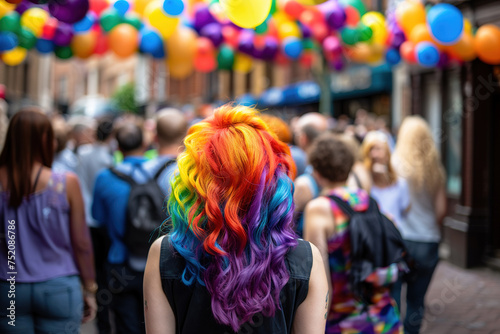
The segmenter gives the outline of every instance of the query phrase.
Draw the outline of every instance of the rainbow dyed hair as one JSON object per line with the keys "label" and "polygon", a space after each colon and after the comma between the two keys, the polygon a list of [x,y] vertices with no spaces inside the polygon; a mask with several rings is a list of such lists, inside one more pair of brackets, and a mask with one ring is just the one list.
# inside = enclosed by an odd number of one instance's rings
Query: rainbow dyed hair
{"label": "rainbow dyed hair", "polygon": [[241,325],[252,320],[252,316],[261,313],[265,316],[273,316],[279,304],[279,293],[288,281],[289,274],[285,264],[285,256],[289,249],[297,244],[292,225],[293,205],[293,181],[295,168],[287,145],[279,141],[258,116],[255,110],[247,107],[226,105],[216,110],[213,116],[191,127],[185,140],[185,150],[178,158],[178,172],[172,182],[172,192],[168,204],[172,224],[169,236],[174,248],[187,262],[181,279],[188,286],[196,281],[206,286],[211,295],[212,312],[217,322],[231,326],[236,333]]}

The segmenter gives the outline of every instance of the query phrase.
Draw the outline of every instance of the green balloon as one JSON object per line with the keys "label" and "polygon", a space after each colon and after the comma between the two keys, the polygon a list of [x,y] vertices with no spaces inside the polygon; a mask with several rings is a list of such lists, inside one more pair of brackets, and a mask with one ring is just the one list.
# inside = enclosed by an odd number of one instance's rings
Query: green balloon
{"label": "green balloon", "polygon": [[304,51],[305,50],[312,50],[316,49],[316,47],[315,43],[312,39],[308,38],[309,39],[304,39],[302,42]]}
{"label": "green balloon", "polygon": [[255,32],[260,35],[263,34],[264,34],[268,31],[268,27],[267,20],[264,21],[264,22],[255,28]]}
{"label": "green balloon", "polygon": [[18,33],[18,36],[19,46],[24,48],[28,50],[32,49],[36,44],[37,40],[37,38],[31,31],[27,29],[21,28]]}
{"label": "green balloon", "polygon": [[274,14],[277,10],[277,7],[276,0],[272,0],[272,4],[271,7],[269,15],[270,13],[270,15]]}
{"label": "green balloon", "polygon": [[140,30],[142,26],[142,22],[140,17],[136,14],[132,13],[128,13],[130,14],[125,15],[124,19],[124,23],[126,23],[132,26],[138,30]]}
{"label": "green balloon", "polygon": [[73,53],[70,46],[65,46],[59,47],[59,46],[55,48],[55,51],[54,51],[57,58],[64,60],[70,59],[73,55]]}
{"label": "green balloon", "polygon": [[353,45],[359,42],[360,40],[360,35],[358,30],[356,29],[351,28],[347,27],[344,27],[341,32],[341,37],[344,43],[348,45]]}
{"label": "green balloon", "polygon": [[345,6],[349,5],[357,9],[361,17],[367,12],[366,8],[362,0],[340,0],[339,3]]}
{"label": "green balloon", "polygon": [[359,23],[357,29],[359,33],[359,40],[363,42],[369,41],[372,37],[373,36],[373,32],[371,28],[361,23]]}
{"label": "green balloon", "polygon": [[116,26],[119,24],[123,23],[123,20],[120,14],[114,9],[109,9],[103,12],[102,13],[100,19],[100,24],[102,28],[105,32],[109,32],[111,30]]}
{"label": "green balloon", "polygon": [[20,27],[20,14],[15,11],[13,11],[3,16],[0,20],[0,31],[7,31],[16,33],[19,31]]}
{"label": "green balloon", "polygon": [[217,58],[218,62],[218,69],[223,70],[231,70],[233,66],[235,58],[235,56],[234,52],[230,47],[226,45],[222,45],[221,47]]}

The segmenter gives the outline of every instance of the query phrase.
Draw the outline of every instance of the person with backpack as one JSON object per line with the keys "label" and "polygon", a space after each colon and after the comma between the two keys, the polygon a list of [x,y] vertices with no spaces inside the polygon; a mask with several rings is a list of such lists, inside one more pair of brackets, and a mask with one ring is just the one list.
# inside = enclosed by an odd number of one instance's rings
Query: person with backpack
{"label": "person with backpack", "polygon": [[[133,185],[144,185],[151,180],[151,175],[144,170],[143,165],[146,160],[143,156],[144,150],[142,129],[134,123],[126,123],[117,130],[116,137],[119,148],[125,159],[113,169],[105,169],[97,176],[93,195],[92,214],[94,219],[105,227],[111,239],[111,243],[107,258],[108,264],[107,276],[108,290],[111,295],[110,307],[114,314],[115,329],[117,333],[128,333],[132,334],[145,332],[142,304],[143,295],[142,290],[143,278],[148,248],[148,232],[144,232],[144,223],[148,226],[162,223],[153,220],[150,215],[156,215],[155,219],[160,219],[161,212],[154,212],[147,210],[156,205],[162,205],[163,199],[161,192],[156,184],[146,189],[152,189],[153,197],[141,196],[144,192]],[[143,232],[136,235],[135,243],[130,241],[126,242],[125,239],[135,235],[131,229],[132,221],[138,222],[135,232]],[[135,209],[135,218],[130,214]],[[146,219],[141,219],[141,213]],[[134,192],[137,196],[131,196]]]}
{"label": "person with backpack", "polygon": [[390,284],[396,280],[400,270],[405,270],[404,263],[399,262],[404,255],[403,243],[397,230],[391,222],[381,214],[375,201],[371,199],[365,190],[358,188],[347,188],[346,183],[354,161],[353,154],[343,142],[331,134],[325,134],[316,139],[309,152],[309,161],[314,170],[313,174],[323,188],[322,195],[308,203],[305,209],[304,239],[309,241],[318,247],[322,255],[330,286],[329,304],[326,327],[326,334],[349,333],[400,333],[402,327],[398,309],[395,302],[390,295]]}

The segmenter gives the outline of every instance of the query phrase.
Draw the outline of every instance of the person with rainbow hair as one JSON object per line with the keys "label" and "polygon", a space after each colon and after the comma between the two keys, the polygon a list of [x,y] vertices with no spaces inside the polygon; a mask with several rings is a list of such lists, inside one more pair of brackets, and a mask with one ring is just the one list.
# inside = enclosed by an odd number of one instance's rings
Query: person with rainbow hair
{"label": "person with rainbow hair", "polygon": [[191,127],[185,140],[185,150],[178,158],[178,171],[172,181],[172,193],[169,199],[168,208],[171,219],[165,223],[170,229],[169,234],[155,241],[150,250],[144,278],[144,304],[147,333],[299,333],[314,334],[324,333],[328,300],[328,284],[320,253],[314,245],[295,237],[292,225],[293,211],[293,178],[295,169],[288,146],[280,141],[260,118],[255,110],[248,107],[225,105],[215,111],[212,116]]}

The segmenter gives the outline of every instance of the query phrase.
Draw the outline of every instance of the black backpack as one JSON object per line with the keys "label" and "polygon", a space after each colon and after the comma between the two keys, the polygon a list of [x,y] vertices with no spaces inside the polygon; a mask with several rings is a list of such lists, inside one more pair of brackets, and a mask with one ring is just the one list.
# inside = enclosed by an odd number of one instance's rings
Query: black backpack
{"label": "black backpack", "polygon": [[154,241],[153,232],[160,227],[160,226],[167,217],[163,208],[165,196],[157,183],[157,180],[164,170],[175,162],[175,160],[170,160],[165,164],[155,173],[154,177],[149,179],[146,183],[139,184],[130,176],[120,172],[113,168],[110,169],[113,174],[130,184],[131,187],[127,205],[126,224],[123,241],[127,248],[130,255],[142,258],[146,258],[152,241]]}
{"label": "black backpack", "polygon": [[375,284],[366,280],[380,274],[385,274],[389,270],[399,276],[408,274],[409,270],[408,266],[411,261],[400,233],[392,221],[380,212],[376,201],[371,196],[368,210],[361,212],[354,211],[350,205],[345,201],[338,197],[331,195],[328,197],[333,200],[343,212],[349,216],[349,231],[351,246],[351,268],[349,274],[349,279],[351,290],[355,296],[366,305],[371,303],[374,288],[377,286],[386,286],[391,284],[399,278],[392,276],[390,282],[384,282]]}

